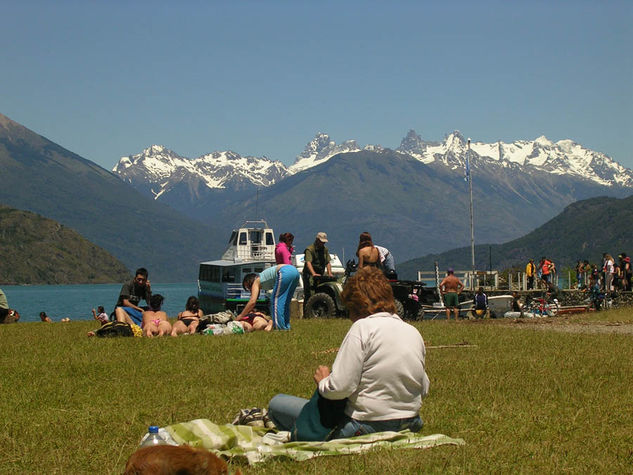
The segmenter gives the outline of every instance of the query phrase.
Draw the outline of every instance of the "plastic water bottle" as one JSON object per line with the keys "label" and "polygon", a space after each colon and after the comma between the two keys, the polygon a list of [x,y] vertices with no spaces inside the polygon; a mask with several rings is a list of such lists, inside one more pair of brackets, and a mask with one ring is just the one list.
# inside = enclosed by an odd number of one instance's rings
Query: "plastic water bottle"
{"label": "plastic water bottle", "polygon": [[149,426],[148,433],[142,440],[139,447],[148,447],[158,445],[166,445],[166,441],[159,435],[159,427],[153,425]]}

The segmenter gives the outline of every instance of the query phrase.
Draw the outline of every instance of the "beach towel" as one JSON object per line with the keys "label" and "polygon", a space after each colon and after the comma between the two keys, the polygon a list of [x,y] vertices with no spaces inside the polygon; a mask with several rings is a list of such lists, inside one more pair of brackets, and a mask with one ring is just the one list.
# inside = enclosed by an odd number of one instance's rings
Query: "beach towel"
{"label": "beach towel", "polygon": [[290,432],[282,431],[271,431],[263,427],[258,427],[228,424],[218,425],[206,419],[199,419],[188,422],[175,424],[159,429],[159,433],[170,445],[186,445],[205,448],[224,458],[245,461],[249,464],[255,464],[276,457],[290,458],[299,462],[320,456],[352,454],[360,454],[376,448],[428,448],[444,445],[465,445],[464,439],[452,438],[442,434],[424,435],[407,430],[399,432],[381,432],[343,439],[339,439],[323,442],[308,442],[302,441],[290,442]]}

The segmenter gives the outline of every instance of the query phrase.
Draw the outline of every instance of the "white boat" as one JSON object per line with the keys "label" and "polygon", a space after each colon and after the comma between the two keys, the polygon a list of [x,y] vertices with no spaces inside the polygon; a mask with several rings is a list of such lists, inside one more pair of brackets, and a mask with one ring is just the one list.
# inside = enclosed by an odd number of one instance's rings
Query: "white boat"
{"label": "white boat", "polygon": [[[246,221],[243,225],[232,232],[227,248],[219,260],[201,262],[199,266],[198,287],[198,295],[200,306],[205,314],[218,312],[227,309],[239,309],[250,297],[250,293],[242,288],[242,281],[245,275],[252,273],[258,273],[271,266],[275,266],[275,239],[273,229],[263,220]],[[263,309],[267,308],[266,298],[261,298],[257,306]]]}

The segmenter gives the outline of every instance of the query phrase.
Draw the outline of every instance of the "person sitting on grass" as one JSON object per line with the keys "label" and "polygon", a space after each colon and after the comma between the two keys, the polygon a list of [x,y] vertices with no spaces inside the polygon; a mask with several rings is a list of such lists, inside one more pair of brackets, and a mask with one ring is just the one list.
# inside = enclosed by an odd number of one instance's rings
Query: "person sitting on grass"
{"label": "person sitting on grass", "polygon": [[15,310],[10,308],[9,307],[8,301],[6,296],[2,289],[0,289],[0,324],[16,323],[20,317],[19,313]]}
{"label": "person sitting on grass", "polygon": [[151,286],[148,277],[148,271],[144,268],[138,268],[135,273],[135,278],[130,282],[124,283],[121,289],[119,297],[115,307],[115,316],[117,321],[140,325],[142,325],[143,311],[147,309],[139,306],[140,301],[143,300],[148,304],[150,303],[151,293]]}
{"label": "person sitting on grass", "polygon": [[488,311],[488,297],[484,292],[483,287],[479,287],[475,295],[473,300],[474,304],[474,313],[476,318],[486,318]]}
{"label": "person sitting on grass", "polygon": [[162,336],[171,332],[171,326],[168,320],[168,316],[164,311],[160,310],[164,300],[163,296],[159,294],[155,294],[150,299],[150,309],[143,312],[142,329],[145,336],[149,337],[158,336]]}
{"label": "person sitting on grass", "polygon": [[42,322],[52,323],[52,319],[46,314],[47,313],[43,311],[41,312],[40,312],[39,316]]}
{"label": "person sitting on grass", "polygon": [[203,316],[203,312],[199,307],[199,302],[198,298],[194,296],[190,296],[187,300],[184,311],[179,313],[177,319],[172,328],[171,332],[171,336],[176,336],[187,333],[191,334],[195,334],[201,317]]}
{"label": "person sitting on grass", "polygon": [[103,325],[109,321],[109,318],[103,306],[98,306],[97,311],[93,308],[92,310],[93,318],[98,321]]}
{"label": "person sitting on grass", "polygon": [[[337,422],[327,439],[343,438],[376,432],[410,430],[415,433],[424,426],[419,414],[422,401],[429,391],[429,380],[425,371],[425,346],[421,335],[417,329],[404,321],[397,315],[392,288],[383,273],[375,267],[364,267],[348,279],[341,295],[353,323],[341,345],[331,370],[326,366],[319,366],[313,376],[320,396],[328,400],[346,400],[343,418]],[[278,393],[269,403],[269,416],[279,429],[292,431],[302,410],[309,401],[293,396]]]}

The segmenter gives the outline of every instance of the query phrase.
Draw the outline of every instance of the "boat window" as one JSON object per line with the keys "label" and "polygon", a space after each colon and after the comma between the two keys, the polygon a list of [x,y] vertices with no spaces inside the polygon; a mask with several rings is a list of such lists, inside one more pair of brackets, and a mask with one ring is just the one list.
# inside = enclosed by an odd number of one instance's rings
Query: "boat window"
{"label": "boat window", "polygon": [[240,232],[239,237],[239,244],[242,245],[246,245],[247,243],[247,233],[245,232]]}
{"label": "boat window", "polygon": [[250,234],[250,238],[251,244],[257,244],[261,243],[261,234],[263,234],[259,231],[251,231]]}
{"label": "boat window", "polygon": [[272,233],[268,232],[266,234],[266,245],[274,245],[274,238]]}
{"label": "boat window", "polygon": [[199,270],[199,281],[216,282],[220,282],[220,269],[215,267],[207,266],[201,266]]}
{"label": "boat window", "polygon": [[222,276],[222,282],[235,282],[235,269],[234,267],[230,267],[226,269],[225,269]]}
{"label": "boat window", "polygon": [[230,236],[229,243],[235,245],[237,241],[237,233],[236,231],[232,231],[231,238]]}

